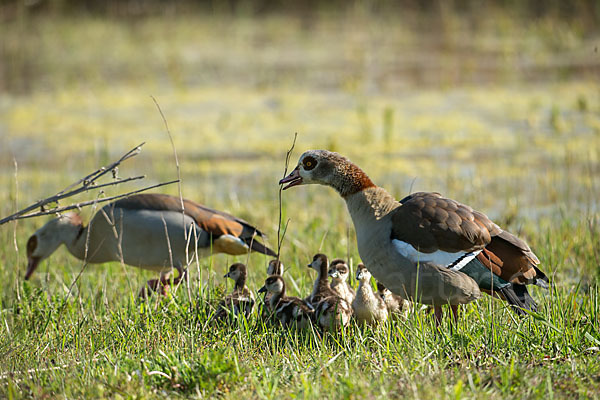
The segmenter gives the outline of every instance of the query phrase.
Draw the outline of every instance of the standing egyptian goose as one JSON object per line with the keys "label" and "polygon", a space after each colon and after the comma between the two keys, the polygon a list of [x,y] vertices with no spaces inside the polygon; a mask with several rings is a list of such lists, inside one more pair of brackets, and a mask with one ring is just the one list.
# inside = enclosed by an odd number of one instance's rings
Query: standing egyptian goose
{"label": "standing egyptian goose", "polygon": [[316,254],[308,267],[317,271],[317,275],[311,295],[309,297],[309,302],[315,309],[315,317],[318,324],[322,329],[334,330],[342,326],[347,326],[351,318],[352,312],[351,304],[341,297],[332,289],[328,280],[329,261],[327,256],[323,254]]}
{"label": "standing egyptian goose", "polygon": [[371,285],[371,275],[363,263],[358,265],[356,277],[359,283],[355,298],[352,304],[354,315],[358,322],[369,324],[384,322],[388,319],[388,311],[385,302],[380,296],[373,292],[373,289]]}
{"label": "standing egyptian goose", "polygon": [[339,154],[323,150],[310,150],[301,155],[298,166],[279,183],[289,183],[284,189],[304,184],[324,184],[335,189],[345,201],[355,227],[359,253],[374,277],[395,293],[405,298],[434,306],[437,322],[441,320],[442,305],[450,304],[456,317],[456,307],[478,299],[483,291],[498,295],[509,303],[518,313],[537,308],[525,285],[530,284],[548,288],[548,277],[538,269],[539,260],[524,241],[502,229],[481,212],[436,193],[415,193],[397,202],[385,189],[375,185],[360,168]]}
{"label": "standing egyptian goose", "polygon": [[247,273],[246,265],[240,263],[236,263],[230,266],[228,273],[224,275],[224,278],[231,278],[235,283],[233,291],[222,300],[218,307],[215,316],[216,319],[222,319],[231,313],[234,317],[242,313],[247,319],[251,313],[255,303],[255,299],[254,295],[246,285]]}
{"label": "standing egyptian goose", "polygon": [[259,288],[259,293],[267,292],[271,293],[270,302],[270,308],[274,311],[274,315],[281,324],[286,327],[303,328],[309,325],[314,314],[314,309],[303,300],[297,297],[286,296],[286,286],[283,278],[279,275],[272,275],[267,278],[263,287]]}
{"label": "standing egyptian goose", "polygon": [[349,268],[345,261],[341,259],[336,259],[331,262],[329,269],[328,274],[332,279],[330,285],[333,291],[339,296],[345,299],[348,304],[352,304],[355,296],[355,292],[354,290],[347,281],[349,277]]}
{"label": "standing egyptian goose", "polygon": [[163,288],[168,287],[170,273],[173,266],[179,273],[176,284],[185,276],[185,267],[197,256],[202,257],[218,253],[241,255],[251,251],[276,256],[273,251],[256,240],[263,235],[259,230],[243,220],[226,213],[211,209],[189,200],[183,200],[184,208],[182,213],[181,198],[162,194],[139,194],[107,204],[94,215],[88,226],[84,226],[81,217],[74,213],[66,213],[48,222],[30,237],[27,244],[28,266],[25,279],[29,279],[41,261],[50,256],[63,242],[73,256],[90,263],[102,263],[112,261],[121,261],[125,264],[162,273],[161,279],[148,281],[148,287],[156,290],[161,283]]}
{"label": "standing egyptian goose", "polygon": [[393,293],[388,289],[381,283],[377,281],[377,293],[383,300],[387,308],[388,312],[390,316],[401,316],[406,317],[409,311],[410,307],[409,302],[404,299],[400,296]]}

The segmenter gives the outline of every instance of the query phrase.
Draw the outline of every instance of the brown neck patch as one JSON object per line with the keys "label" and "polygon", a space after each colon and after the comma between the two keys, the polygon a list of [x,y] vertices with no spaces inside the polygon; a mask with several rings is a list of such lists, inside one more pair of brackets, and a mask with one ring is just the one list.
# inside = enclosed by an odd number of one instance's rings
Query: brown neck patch
{"label": "brown neck patch", "polygon": [[340,180],[340,185],[336,188],[340,194],[344,198],[362,191],[368,188],[376,186],[364,171],[350,161],[346,161],[346,163],[339,169],[342,176]]}

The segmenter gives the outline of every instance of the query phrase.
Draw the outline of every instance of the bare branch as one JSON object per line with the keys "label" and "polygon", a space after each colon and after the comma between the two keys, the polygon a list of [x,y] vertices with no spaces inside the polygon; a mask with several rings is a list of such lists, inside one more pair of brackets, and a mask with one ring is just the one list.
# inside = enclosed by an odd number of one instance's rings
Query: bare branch
{"label": "bare branch", "polygon": [[[93,204],[102,203],[126,197],[145,191],[159,187],[179,182],[179,180],[174,180],[166,182],[153,185],[140,189],[123,194],[118,195],[102,199],[82,202],[67,206],[55,208],[51,210],[37,212],[24,215],[17,215],[11,218],[9,221],[12,220],[23,219],[58,213],[74,209],[79,209],[83,207],[88,206]],[[2,219],[1,223],[4,223]]]}
{"label": "bare branch", "polygon": [[126,153],[118,160],[107,166],[102,167],[83,178],[70,185],[61,191],[56,194],[61,195],[67,191],[80,184],[81,184],[85,187],[93,185],[96,180],[110,171],[112,171],[119,165],[124,161],[137,155],[141,152],[141,149],[145,142],[142,143],[130,150]]}
{"label": "bare branch", "polygon": [[[28,218],[40,215],[46,215],[43,207],[49,204],[56,203],[60,200],[69,197],[91,190],[113,185],[116,185],[138,179],[143,179],[143,176],[134,177],[121,180],[117,180],[110,183],[99,185],[95,183],[100,177],[111,171],[114,171],[122,162],[139,154],[144,143],[143,142],[120,157],[120,159],[91,173],[65,188],[54,195],[41,200],[11,215],[0,220],[0,225],[17,219]],[[64,211],[60,208],[53,208],[49,213]],[[39,208],[42,209],[41,213],[30,213],[34,210]],[[76,208],[84,206],[81,202],[79,205],[71,208]],[[94,204],[93,203],[85,204],[85,205]]]}

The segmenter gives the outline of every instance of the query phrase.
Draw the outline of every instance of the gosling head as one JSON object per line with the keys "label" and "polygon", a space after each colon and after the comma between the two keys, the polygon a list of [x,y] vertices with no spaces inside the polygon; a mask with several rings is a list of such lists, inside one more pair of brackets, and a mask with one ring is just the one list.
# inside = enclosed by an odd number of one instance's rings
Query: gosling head
{"label": "gosling head", "polygon": [[283,263],[282,262],[277,260],[278,259],[274,259],[270,261],[269,261],[267,269],[267,275],[283,275],[284,267]]}
{"label": "gosling head", "polygon": [[342,282],[347,280],[349,275],[349,270],[348,266],[344,260],[340,259],[336,259],[331,262],[329,269],[328,274],[333,280]]}
{"label": "gosling head", "polygon": [[371,278],[371,273],[369,272],[364,264],[360,263],[357,268],[356,279],[359,281],[366,281],[368,282]]}
{"label": "gosling head", "polygon": [[235,263],[230,266],[229,269],[228,273],[224,275],[224,278],[229,278],[237,282],[241,277],[245,278],[247,273],[246,267],[244,264],[240,263]]}
{"label": "gosling head", "polygon": [[282,277],[278,275],[273,275],[266,278],[264,286],[259,289],[258,293],[263,293],[268,291],[273,294],[277,294],[281,293],[285,291],[285,283]]}
{"label": "gosling head", "polygon": [[307,265],[308,267],[313,269],[319,272],[323,267],[328,268],[329,264],[327,256],[321,253],[317,253],[313,258],[312,262]]}

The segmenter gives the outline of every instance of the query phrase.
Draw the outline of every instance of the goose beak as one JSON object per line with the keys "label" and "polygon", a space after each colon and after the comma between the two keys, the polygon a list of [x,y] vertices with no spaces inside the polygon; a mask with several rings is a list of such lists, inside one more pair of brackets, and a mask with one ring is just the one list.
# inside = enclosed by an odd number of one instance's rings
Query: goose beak
{"label": "goose beak", "polygon": [[28,265],[25,277],[26,278],[23,279],[28,280],[38,266],[41,259],[40,257],[35,257],[32,256],[28,257]]}
{"label": "goose beak", "polygon": [[303,182],[303,180],[299,173],[299,169],[297,166],[288,176],[280,180],[279,182],[280,186],[282,184],[288,183],[289,184],[285,186],[284,185],[283,190],[285,190],[294,186],[301,185]]}
{"label": "goose beak", "polygon": [[261,287],[258,291],[258,293],[262,293],[267,292],[267,290],[266,286]]}
{"label": "goose beak", "polygon": [[224,275],[223,278],[227,278],[231,275],[228,273]]}

